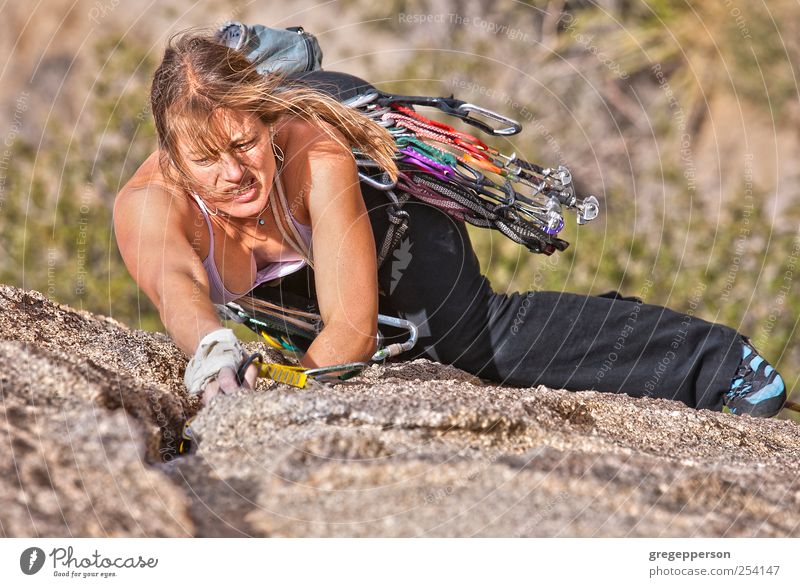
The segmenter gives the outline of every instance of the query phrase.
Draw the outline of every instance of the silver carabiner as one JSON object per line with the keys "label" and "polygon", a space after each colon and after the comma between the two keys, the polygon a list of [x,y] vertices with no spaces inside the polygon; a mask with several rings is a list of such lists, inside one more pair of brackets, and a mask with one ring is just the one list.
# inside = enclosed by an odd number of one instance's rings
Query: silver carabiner
{"label": "silver carabiner", "polygon": [[359,95],[349,99],[342,102],[343,105],[353,108],[359,108],[368,104],[374,101],[380,94],[377,92],[370,92],[365,94]]}
{"label": "silver carabiner", "polygon": [[596,197],[592,195],[588,195],[577,207],[579,211],[577,220],[579,225],[581,225],[596,218],[599,214],[599,203]]}
{"label": "silver carabiner", "polygon": [[[482,107],[469,103],[464,103],[454,109],[460,113],[463,120],[478,127],[495,135],[505,136],[517,134],[522,130],[522,125],[514,120]],[[496,129],[490,127],[481,121],[469,118],[470,111],[485,117],[508,125],[507,127]]]}
{"label": "silver carabiner", "polygon": [[385,325],[407,330],[408,332],[408,338],[405,342],[399,343],[394,343],[377,351],[371,358],[372,361],[381,361],[387,358],[399,355],[401,353],[410,350],[415,346],[418,339],[418,331],[417,327],[413,322],[391,316],[379,314],[376,322],[380,325]]}
{"label": "silver carabiner", "polygon": [[380,180],[374,178],[374,177],[359,171],[358,175],[361,181],[363,181],[372,187],[381,191],[387,191],[395,188],[396,182],[391,181],[390,176],[385,172],[380,176]]}

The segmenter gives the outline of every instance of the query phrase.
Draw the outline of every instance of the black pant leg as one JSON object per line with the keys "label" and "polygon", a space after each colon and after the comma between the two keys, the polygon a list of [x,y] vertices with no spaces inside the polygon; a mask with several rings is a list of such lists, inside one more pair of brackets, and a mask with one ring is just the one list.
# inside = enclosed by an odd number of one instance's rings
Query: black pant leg
{"label": "black pant leg", "polygon": [[[456,366],[483,378],[509,385],[529,386],[539,384],[576,391],[594,390],[677,400],[693,407],[721,410],[723,393],[727,391],[742,354],[736,330],[611,292],[598,297],[559,292],[495,293],[482,273],[464,224],[433,207],[411,199],[404,208],[410,213],[409,228],[400,245],[379,270],[380,312],[411,320],[419,328],[419,343],[401,359],[424,357]],[[389,226],[386,210],[388,198],[373,187],[361,185],[378,249]],[[284,280],[282,287],[313,298],[313,271],[307,270]]]}
{"label": "black pant leg", "polygon": [[[397,251],[386,261],[379,274],[382,310],[409,319],[420,327],[420,343],[415,353],[454,365],[484,378],[512,385],[544,385],[572,390],[595,390],[678,400],[693,407],[721,410],[723,393],[728,390],[741,356],[740,334],[731,328],[613,292],[598,297],[556,292],[532,292],[508,295],[495,293],[481,271],[464,225],[435,208],[412,200],[405,206],[410,214],[410,229]],[[378,242],[388,226],[382,206],[387,202],[384,195],[368,187],[362,188]]]}
{"label": "black pant leg", "polygon": [[495,315],[491,328],[495,336],[494,359],[501,375],[510,383],[529,385],[533,383],[573,390],[595,390],[678,400],[692,407],[722,410],[722,395],[730,388],[731,380],[741,358],[740,334],[733,329],[659,306],[628,300],[554,292],[530,292],[508,296],[501,302],[502,310]]}

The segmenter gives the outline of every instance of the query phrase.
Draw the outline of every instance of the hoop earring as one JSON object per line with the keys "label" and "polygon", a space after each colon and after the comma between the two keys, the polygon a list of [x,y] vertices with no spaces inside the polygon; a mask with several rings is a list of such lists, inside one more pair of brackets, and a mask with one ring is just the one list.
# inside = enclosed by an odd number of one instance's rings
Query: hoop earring
{"label": "hoop earring", "polygon": [[[282,164],[284,161],[285,156],[282,150],[273,142],[273,151],[275,155],[276,159],[278,159]],[[278,152],[279,150],[280,154],[279,156]]]}
{"label": "hoop earring", "polygon": [[[284,152],[279,148],[275,142],[274,138],[275,134],[275,130],[273,126],[270,129],[270,138],[272,145],[273,152],[276,159],[283,163],[285,157]],[[280,152],[280,155],[277,153]]]}

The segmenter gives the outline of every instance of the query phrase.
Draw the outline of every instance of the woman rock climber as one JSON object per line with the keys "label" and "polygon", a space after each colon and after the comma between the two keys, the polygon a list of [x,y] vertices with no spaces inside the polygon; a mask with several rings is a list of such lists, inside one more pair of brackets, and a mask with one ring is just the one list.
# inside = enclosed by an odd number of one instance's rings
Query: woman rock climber
{"label": "woman rock climber", "polygon": [[[214,307],[280,281],[280,287],[315,297],[325,326],[300,361],[305,368],[369,360],[376,348],[376,318],[379,311],[412,321],[419,329],[419,344],[403,358],[425,356],[502,384],[613,392],[678,400],[692,407],[771,417],[782,408],[786,395],[781,377],[736,330],[616,294],[588,296],[559,292],[495,293],[481,272],[464,224],[413,198],[404,207],[410,216],[401,256],[376,268],[376,247],[388,230],[385,195],[360,182],[350,148],[358,148],[395,178],[394,141],[385,129],[338,102],[369,85],[353,76],[320,72],[292,81],[258,74],[244,55],[200,34],[185,34],[171,41],[153,80],[151,101],[160,147],[139,168],[117,197],[114,220],[117,242],[129,272],[156,306],[173,341],[192,358],[185,373],[186,389],[209,402],[215,395],[238,390],[236,371],[246,358],[242,345],[221,323]],[[251,365],[243,379],[245,388],[253,388],[257,369]]]}

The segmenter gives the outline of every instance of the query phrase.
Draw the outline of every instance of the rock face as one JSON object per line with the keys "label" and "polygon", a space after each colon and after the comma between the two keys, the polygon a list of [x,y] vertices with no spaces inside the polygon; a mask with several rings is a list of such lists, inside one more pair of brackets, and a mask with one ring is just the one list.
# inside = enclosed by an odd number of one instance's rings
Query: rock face
{"label": "rock face", "polygon": [[[257,392],[221,397],[203,410],[183,391],[182,374],[187,359],[166,336],[132,330],[113,320],[54,304],[38,293],[0,286],[0,422],[5,449],[0,480],[0,530],[6,536],[800,536],[800,426],[791,420],[761,420],[689,409],[678,403],[605,394],[489,386],[459,370],[426,361],[375,366],[356,379],[337,385],[298,390],[261,380]],[[197,441],[194,453],[174,458],[182,423],[188,418]]]}

